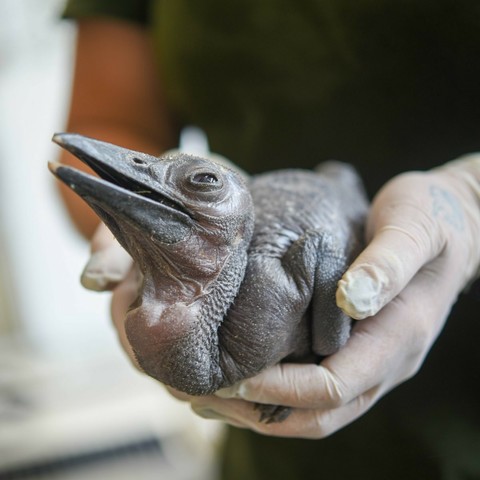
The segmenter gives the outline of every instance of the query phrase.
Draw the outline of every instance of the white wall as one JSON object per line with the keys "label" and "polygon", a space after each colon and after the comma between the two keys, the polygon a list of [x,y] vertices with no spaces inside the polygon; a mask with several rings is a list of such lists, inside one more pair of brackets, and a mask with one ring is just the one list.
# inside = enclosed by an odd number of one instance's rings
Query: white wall
{"label": "white wall", "polygon": [[[47,161],[57,158],[58,148],[49,141],[54,132],[63,130],[69,94],[74,34],[73,26],[58,19],[64,0],[0,0],[0,288],[4,285],[0,299],[3,303],[0,314],[12,320],[20,340],[0,334],[0,471],[12,464],[27,464],[47,458],[56,458],[94,448],[96,444],[109,448],[119,443],[154,435],[162,439],[168,458],[161,477],[167,480],[214,479],[215,463],[210,443],[216,439],[219,425],[201,420],[190,412],[188,405],[173,400],[157,383],[134,371],[120,347],[110,321],[108,296],[86,291],[79,284],[79,275],[88,256],[89,245],[72,229],[56,189],[54,178],[47,169]],[[150,480],[157,471],[149,463],[141,470],[134,464],[137,480]],[[80,478],[132,478],[128,474],[119,477],[117,466],[100,475],[86,473]]]}
{"label": "white wall", "polygon": [[88,255],[88,244],[72,229],[54,185],[54,179],[47,169],[47,161],[56,158],[59,149],[49,141],[53,133],[64,129],[65,112],[68,101],[75,29],[72,25],[59,19],[63,0],[0,0],[0,244],[4,247],[3,260],[4,283],[9,284],[11,301],[17,325],[36,348],[46,354],[68,358],[117,347],[115,337],[108,318],[108,296],[84,291],[77,280]]}

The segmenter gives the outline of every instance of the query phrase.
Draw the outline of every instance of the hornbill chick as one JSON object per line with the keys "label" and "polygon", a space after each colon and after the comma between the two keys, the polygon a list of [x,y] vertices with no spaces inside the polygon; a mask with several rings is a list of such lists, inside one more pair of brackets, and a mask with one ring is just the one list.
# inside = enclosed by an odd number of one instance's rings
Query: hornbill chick
{"label": "hornbill chick", "polygon": [[[351,321],[335,304],[336,284],[361,247],[367,202],[360,179],[350,165],[337,162],[326,162],[313,171],[295,169],[276,171],[247,178],[236,171],[210,160],[182,153],[170,153],[157,158],[76,134],[56,134],[53,140],[90,166],[100,177],[95,177],[60,164],[50,165],[52,172],[77,193],[91,206],[133,258],[143,274],[143,283],[137,299],[128,311],[125,327],[127,336],[139,364],[147,374],[176,389],[192,395],[206,395],[255,374],[280,361],[315,361],[338,350],[348,339]],[[288,409],[265,407],[263,417],[270,421],[282,420],[288,413]]]}

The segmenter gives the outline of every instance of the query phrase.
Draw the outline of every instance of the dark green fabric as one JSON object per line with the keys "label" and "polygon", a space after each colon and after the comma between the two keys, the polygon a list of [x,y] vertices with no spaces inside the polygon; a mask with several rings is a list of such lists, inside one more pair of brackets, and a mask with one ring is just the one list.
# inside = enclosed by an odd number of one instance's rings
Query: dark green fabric
{"label": "dark green fabric", "polygon": [[[151,0],[149,21],[161,62],[159,66],[169,103],[180,124],[196,124],[207,131],[212,150],[223,154],[252,172],[284,167],[309,167],[329,157],[351,162],[360,170],[371,195],[394,174],[411,169],[427,169],[470,151],[480,151],[480,3],[472,0],[170,0]],[[469,295],[462,296],[419,374],[384,398],[366,416],[326,440],[308,441],[271,438],[232,428],[224,450],[224,479],[270,480],[316,478],[347,480],[405,479],[466,480],[480,479],[480,286],[477,281]],[[68,15],[105,14],[120,15],[116,2],[71,0]],[[124,3],[134,9],[141,3],[133,0]]]}
{"label": "dark green fabric", "polygon": [[78,18],[94,16],[100,16],[118,18],[126,20],[138,22],[144,24],[148,23],[149,13],[149,8],[150,0],[90,0],[72,1],[68,0],[64,12],[64,18]]}
{"label": "dark green fabric", "polygon": [[155,35],[170,101],[183,122],[199,124],[207,131],[212,148],[253,172],[288,166],[310,166],[328,157],[353,162],[360,170],[372,194],[393,174],[406,170],[426,168],[480,147],[479,43],[480,3],[469,0],[355,0],[233,0],[225,3],[214,0],[155,1],[154,7]]}

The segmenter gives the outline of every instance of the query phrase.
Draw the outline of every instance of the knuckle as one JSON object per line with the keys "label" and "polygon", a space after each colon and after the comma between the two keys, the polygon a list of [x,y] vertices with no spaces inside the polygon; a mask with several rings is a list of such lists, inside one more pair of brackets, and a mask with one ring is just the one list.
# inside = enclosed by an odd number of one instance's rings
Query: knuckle
{"label": "knuckle", "polygon": [[433,216],[421,205],[417,204],[412,201],[402,201],[397,204],[392,204],[389,209],[386,209],[385,213],[391,212],[387,222],[381,229],[383,231],[394,231],[397,236],[402,237],[404,242],[411,247],[418,257],[422,257],[431,258],[439,254],[446,244],[447,239],[442,228]]}
{"label": "knuckle", "polygon": [[369,230],[395,230],[399,235],[403,235],[405,242],[421,255],[430,257],[435,256],[444,248],[447,237],[443,223],[440,221],[441,215],[436,215],[432,199],[430,174],[425,172],[407,172],[396,177],[390,182],[386,186],[373,202],[372,211],[376,212],[371,217],[374,224]]}
{"label": "knuckle", "polygon": [[336,374],[329,369],[320,367],[319,371],[321,376],[321,380],[323,387],[323,393],[324,397],[320,399],[323,406],[327,405],[332,408],[337,408],[345,405],[347,401],[346,389],[344,387],[342,383]]}

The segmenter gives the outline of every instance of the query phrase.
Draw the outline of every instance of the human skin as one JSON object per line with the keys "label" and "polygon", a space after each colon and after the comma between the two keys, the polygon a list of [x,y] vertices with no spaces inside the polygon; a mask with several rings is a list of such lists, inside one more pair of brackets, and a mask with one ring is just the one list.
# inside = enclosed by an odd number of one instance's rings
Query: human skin
{"label": "human skin", "polygon": [[[120,144],[128,148],[157,155],[175,145],[175,130],[169,117],[162,94],[150,41],[143,28],[133,23],[106,19],[83,19],[78,22],[78,31],[75,68],[67,130],[116,144]],[[60,185],[60,190],[68,211],[78,230],[87,238],[91,239],[99,223],[98,217],[94,213],[81,199],[65,186]],[[64,150],[60,159],[61,163],[91,172],[85,165],[72,155]],[[101,247],[98,237],[91,246],[94,250]]]}
{"label": "human skin", "polygon": [[[136,24],[119,20],[86,18],[77,22],[78,28],[70,106],[66,129],[136,150],[157,155],[175,146],[176,130],[167,111],[161,89],[158,71],[153,59],[152,46],[144,28]],[[75,227],[91,244],[90,276],[82,275],[82,282],[86,288],[99,290],[112,288],[125,277],[132,267],[132,262],[89,206],[66,186],[59,183],[60,192],[69,215]],[[92,173],[80,160],[64,150],[59,159],[61,163]],[[114,321],[121,316],[116,313],[123,310],[123,303],[115,294],[112,308]],[[95,254],[101,250],[101,275],[95,280]],[[123,346],[129,353],[130,347],[123,337],[124,333],[119,321],[117,328]],[[105,277],[105,262],[108,258],[112,260],[108,264],[108,284],[100,284]],[[119,289],[120,294],[133,288],[123,284]],[[136,275],[133,269],[129,276]]]}

